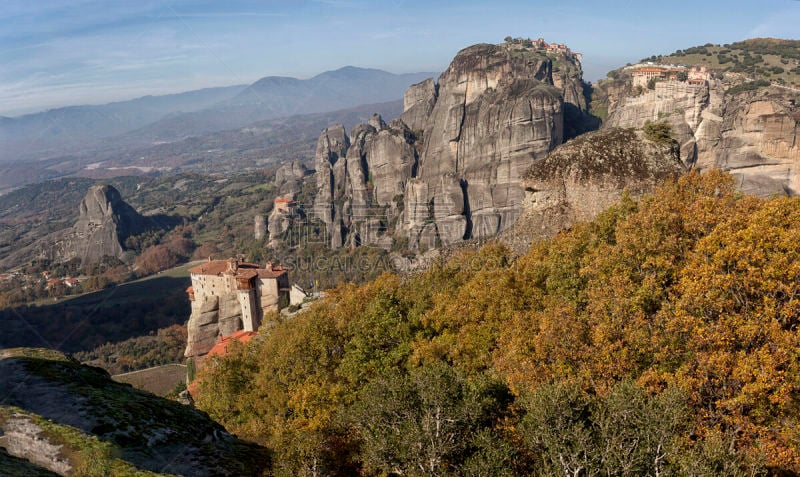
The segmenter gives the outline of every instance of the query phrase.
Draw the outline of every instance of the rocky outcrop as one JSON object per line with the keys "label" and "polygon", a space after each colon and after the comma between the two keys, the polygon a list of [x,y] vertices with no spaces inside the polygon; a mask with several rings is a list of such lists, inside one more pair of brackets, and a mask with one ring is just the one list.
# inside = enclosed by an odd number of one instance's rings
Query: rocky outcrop
{"label": "rocky outcrop", "polygon": [[403,122],[392,122],[391,127],[382,129],[369,136],[369,141],[365,141],[365,147],[364,156],[366,160],[368,173],[367,190],[371,189],[373,202],[379,206],[391,206],[396,204],[396,200],[404,194],[406,180],[413,175],[417,166],[417,153],[413,145],[414,138]]}
{"label": "rocky outcrop", "polygon": [[275,177],[275,183],[278,188],[279,194],[284,195],[289,195],[294,196],[299,192],[302,179],[312,171],[309,171],[303,163],[299,161],[291,161],[282,165],[276,170]]}
{"label": "rocky outcrop", "polygon": [[286,214],[275,208],[273,208],[268,217],[267,222],[266,229],[268,233],[269,241],[270,246],[274,248],[278,246],[280,239],[289,228],[291,224],[291,219]]}
{"label": "rocky outcrop", "polygon": [[523,212],[512,228],[502,235],[502,239],[518,251],[525,251],[533,240],[549,237],[576,222],[591,220],[608,207],[619,201],[625,191],[635,197],[650,191],[663,180],[682,174],[686,169],[680,160],[677,144],[658,144],[643,138],[642,133],[631,129],[612,128],[585,134],[558,147],[542,161],[534,163],[525,175],[522,184],[525,189]]}
{"label": "rocky outcrop", "polygon": [[23,412],[12,412],[8,412],[2,427],[4,439],[3,446],[9,454],[27,460],[32,464],[51,471],[59,475],[71,475],[73,470],[73,464],[61,453],[65,445],[48,439],[43,428],[33,421],[32,417]]}
{"label": "rocky outcrop", "polygon": [[603,127],[640,128],[647,122],[666,121],[671,125],[674,137],[681,145],[681,158],[686,165],[691,166],[698,162],[701,148],[704,154],[713,146],[710,140],[713,135],[719,133],[723,106],[722,97],[717,86],[713,84],[692,84],[676,81],[664,81],[655,83],[655,90],[648,90],[638,95],[629,94],[621,96],[617,102],[611,104],[608,118]]}
{"label": "rocky outcrop", "polygon": [[345,156],[351,143],[343,125],[334,125],[324,130],[318,141],[315,156],[316,184],[316,190],[314,208],[314,215],[326,224],[330,238],[330,246],[335,249],[342,245],[341,209],[345,192],[346,168]]}
{"label": "rocky outcrop", "polygon": [[235,293],[224,296],[207,296],[203,297],[197,307],[193,306],[192,313],[187,323],[187,347],[184,354],[188,357],[204,355],[215,345],[221,336],[228,336],[243,328],[241,305]]}
{"label": "rocky outcrop", "polygon": [[412,130],[422,130],[425,126],[425,124],[432,111],[437,99],[438,91],[438,87],[433,78],[429,78],[424,81],[411,86],[404,94],[404,111],[401,117],[402,121]]}
{"label": "rocky outcrop", "polygon": [[[282,165],[276,170],[275,183],[278,189],[279,199],[293,201],[299,194],[305,177],[311,173],[301,161],[292,161]],[[275,247],[279,246],[279,238],[290,228],[291,218],[285,211],[274,206],[266,219],[262,216],[256,216],[255,235],[256,241],[268,237],[270,246]]]}
{"label": "rocky outcrop", "polygon": [[3,397],[0,414],[0,445],[10,454],[62,475],[133,475],[146,470],[161,475],[221,476],[230,475],[259,475],[270,464],[266,449],[239,440],[204,414],[182,405],[113,381],[105,371],[80,364],[58,352],[44,349],[0,349],[0,393]]}
{"label": "rocky outcrop", "polygon": [[59,262],[78,261],[82,268],[90,267],[108,257],[130,264],[135,256],[134,252],[127,249],[125,244],[128,238],[145,232],[173,228],[184,220],[177,216],[158,214],[143,216],[123,200],[118,190],[109,185],[95,185],[90,187],[79,204],[74,204],[79,214],[73,226],[60,229],[39,238],[27,245],[16,248],[0,260],[0,267],[7,268],[17,267],[33,261]]}
{"label": "rocky outcrop", "polygon": [[686,165],[703,170],[714,167],[726,170],[736,177],[742,191],[764,196],[779,194],[795,195],[800,193],[800,172],[797,167],[800,151],[797,122],[800,118],[796,92],[778,85],[762,87],[754,91],[732,92],[734,86],[746,80],[731,74],[723,78],[714,78],[704,84],[691,84],[674,81],[658,81],[652,89],[639,94],[631,87],[616,86],[609,96],[609,115],[603,127],[643,127],[646,122],[666,121],[671,125],[674,137],[680,144],[681,158]]}
{"label": "rocky outcrop", "polygon": [[79,206],[79,217],[75,225],[57,245],[56,258],[65,262],[78,257],[84,266],[99,262],[105,256],[115,257],[121,259],[125,258],[125,241],[128,237],[144,232],[150,225],[149,221],[138,213],[134,208],[124,202],[119,192],[111,185],[95,185],[90,188]]}
{"label": "rocky outcrop", "polygon": [[265,217],[262,215],[256,215],[254,218],[254,239],[258,241],[258,240],[262,240],[266,237],[267,233],[267,223]]}
{"label": "rocky outcrop", "polygon": [[[435,83],[432,78],[411,86],[405,94],[403,116],[387,126],[378,118],[355,128],[349,137],[340,125],[325,129],[319,140],[315,158],[317,192],[313,215],[325,223],[331,247],[369,245],[391,248],[393,241],[401,240],[412,250],[450,245],[461,240],[494,236],[511,225],[520,213],[524,194],[520,181],[523,172],[564,140],[566,99],[575,122],[587,115],[579,60],[567,50],[560,53],[519,42],[499,45],[480,44],[462,50]],[[570,123],[571,132],[584,126]]]}
{"label": "rocky outcrop", "polygon": [[794,196],[800,194],[800,111],[790,98],[774,92],[770,95],[763,96],[749,94],[734,98],[728,103],[720,129],[714,136],[718,143],[713,155],[709,155],[708,161],[698,162],[700,166],[715,166],[729,171],[737,178],[740,189],[745,192],[765,196],[784,194]]}

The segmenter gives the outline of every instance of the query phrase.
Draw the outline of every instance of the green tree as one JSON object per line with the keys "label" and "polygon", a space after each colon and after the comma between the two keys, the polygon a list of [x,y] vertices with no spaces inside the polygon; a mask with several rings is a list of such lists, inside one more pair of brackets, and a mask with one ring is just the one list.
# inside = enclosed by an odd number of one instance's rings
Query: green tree
{"label": "green tree", "polygon": [[674,388],[670,388],[654,396],[650,396],[640,387],[631,381],[622,381],[607,396],[595,404],[592,415],[593,422],[600,442],[599,455],[601,473],[605,475],[630,476],[653,475],[665,475],[671,459],[678,454],[672,442],[687,429],[689,422],[685,399],[680,391]]}
{"label": "green tree", "polygon": [[561,475],[572,477],[598,475],[598,452],[596,440],[592,427],[590,403],[578,386],[565,382],[557,384],[542,386],[530,394],[524,401],[526,414],[520,425],[520,434],[525,444],[537,458],[537,466],[541,475]]}
{"label": "green tree", "polygon": [[449,474],[456,472],[459,466],[466,461],[472,468],[503,467],[502,463],[509,460],[503,453],[495,460],[489,455],[471,456],[477,450],[473,446],[473,433],[481,429],[489,429],[504,411],[510,400],[510,395],[504,387],[491,382],[469,382],[463,373],[443,363],[432,363],[411,371],[408,375],[397,372],[390,372],[372,381],[362,389],[357,400],[349,412],[346,420],[357,430],[362,441],[360,454],[366,470],[374,473],[416,476]]}

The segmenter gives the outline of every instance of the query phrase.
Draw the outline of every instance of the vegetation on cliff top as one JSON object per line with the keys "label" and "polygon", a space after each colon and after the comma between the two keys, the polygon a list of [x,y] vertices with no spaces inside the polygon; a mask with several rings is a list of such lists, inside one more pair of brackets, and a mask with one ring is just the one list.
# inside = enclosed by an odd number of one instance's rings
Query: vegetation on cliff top
{"label": "vegetation on cliff top", "polygon": [[533,244],[528,254],[515,260],[503,246],[491,244],[478,251],[466,251],[418,276],[400,277],[387,274],[363,286],[343,285],[329,293],[329,298],[288,321],[275,323],[257,339],[218,360],[201,375],[197,404],[232,431],[275,450],[275,475],[349,475],[358,471],[371,475],[548,475],[572,473],[628,475],[762,475],[768,471],[800,472],[799,392],[800,388],[800,301],[799,200],[786,198],[767,200],[736,194],[731,177],[714,171],[704,175],[692,172],[637,202],[625,200],[590,223],[579,224],[549,241]]}
{"label": "vegetation on cliff top", "polygon": [[642,60],[664,63],[682,64],[692,66],[704,66],[719,72],[740,73],[748,77],[767,80],[796,87],[800,85],[800,40],[786,40],[766,38],[759,38],[722,45],[707,44],[676,51],[668,55],[655,55]]}

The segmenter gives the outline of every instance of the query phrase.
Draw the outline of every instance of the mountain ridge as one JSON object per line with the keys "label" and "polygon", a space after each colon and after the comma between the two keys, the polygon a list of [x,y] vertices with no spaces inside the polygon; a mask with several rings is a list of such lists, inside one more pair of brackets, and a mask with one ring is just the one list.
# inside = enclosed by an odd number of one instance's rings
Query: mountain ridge
{"label": "mountain ridge", "polygon": [[[242,127],[253,122],[298,114],[333,111],[363,104],[376,103],[399,99],[407,86],[435,74],[430,72],[394,74],[382,70],[347,66],[335,70],[323,72],[309,79],[301,79],[279,76],[265,76],[248,85],[206,88],[168,95],[147,96],[99,105],[72,105],[0,120],[0,162],[43,159],[57,154],[76,153],[100,142],[170,140]],[[354,72],[361,82],[353,85]],[[171,136],[163,135],[159,131],[170,131]]]}

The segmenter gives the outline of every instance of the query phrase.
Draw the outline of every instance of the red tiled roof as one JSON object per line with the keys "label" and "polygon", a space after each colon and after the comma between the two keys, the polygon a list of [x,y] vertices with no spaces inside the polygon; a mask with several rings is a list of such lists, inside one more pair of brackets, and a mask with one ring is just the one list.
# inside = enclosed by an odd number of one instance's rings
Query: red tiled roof
{"label": "red tiled roof", "polygon": [[258,277],[262,279],[267,278],[277,278],[287,273],[287,270],[282,268],[278,269],[277,267],[271,271],[263,269],[257,271]]}
{"label": "red tiled roof", "polygon": [[223,260],[213,260],[189,269],[190,274],[218,275],[224,272],[228,269],[228,262]]}
{"label": "red tiled roof", "polygon": [[295,201],[289,198],[277,198],[273,201],[276,203],[291,203]]}
{"label": "red tiled roof", "polygon": [[218,356],[223,357],[227,355],[228,351],[228,347],[232,341],[237,341],[244,344],[252,340],[252,339],[259,334],[257,332],[240,330],[226,337],[222,337],[207,354],[207,356]]}
{"label": "red tiled roof", "polygon": [[246,269],[244,270],[239,270],[236,275],[237,280],[238,279],[244,279],[248,280],[254,278],[259,275],[258,271],[254,269]]}
{"label": "red tiled roof", "polygon": [[[287,269],[279,265],[274,265],[272,270],[266,269],[257,264],[244,262],[239,262],[236,276],[237,279],[251,279],[256,277],[263,278],[276,278],[286,273]],[[207,275],[219,276],[228,270],[228,260],[213,260],[189,269],[190,274]]]}

